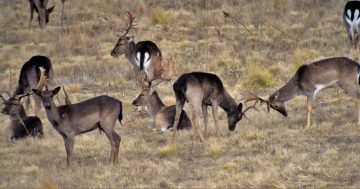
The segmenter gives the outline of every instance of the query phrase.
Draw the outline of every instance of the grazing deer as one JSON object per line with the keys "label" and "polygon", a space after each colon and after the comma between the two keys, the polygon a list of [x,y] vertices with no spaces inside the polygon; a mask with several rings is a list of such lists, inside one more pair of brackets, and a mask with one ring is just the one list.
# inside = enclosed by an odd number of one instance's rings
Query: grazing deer
{"label": "grazing deer", "polygon": [[[133,22],[135,18],[131,12],[127,11],[128,20],[126,23],[126,28],[124,32],[120,37],[111,53],[111,56],[116,57],[120,55],[125,54],[125,56],[133,66],[137,81],[141,83],[144,79],[151,84],[153,88],[152,88],[151,92],[153,92],[158,84],[165,80],[171,80],[172,75],[168,76],[163,78],[165,69],[170,69],[168,68],[164,68],[161,63],[162,61],[162,55],[160,50],[154,42],[150,41],[142,41],[135,43],[132,37],[127,36],[131,28],[135,26]],[[173,66],[174,62],[171,60],[170,64],[166,64],[166,66]],[[140,74],[143,73],[144,75]]]}
{"label": "grazing deer", "polygon": [[[132,103],[135,106],[146,106],[146,110],[153,120],[153,127],[157,130],[165,131],[168,130],[172,129],[174,122],[175,115],[176,111],[176,107],[175,105],[169,106],[164,105],[157,93],[155,90],[151,95],[150,92],[150,86],[143,86],[142,91]],[[180,119],[179,124],[177,127],[179,129],[191,128],[192,125],[190,120],[185,111],[183,110],[180,115]]]}
{"label": "grazing deer", "polygon": [[91,131],[98,128],[104,132],[110,141],[111,149],[110,161],[115,164],[117,162],[121,138],[114,130],[114,126],[117,118],[121,124],[122,116],[122,102],[112,97],[106,96],[105,95],[92,98],[76,104],[65,105],[57,107],[54,102],[53,97],[60,91],[60,87],[54,88],[56,89],[41,91],[33,88],[33,92],[41,98],[44,107],[46,111],[47,118],[52,125],[64,139],[65,147],[67,155],[67,166],[70,166],[74,143],[75,136]]}
{"label": "grazing deer", "polygon": [[359,56],[359,49],[358,44],[359,38],[359,34],[360,12],[360,1],[348,1],[345,6],[343,16],[343,18],[345,25],[349,38],[350,42],[352,46],[349,53],[349,57],[351,57],[351,52],[353,48],[356,48],[358,61],[360,61]]}
{"label": "grazing deer", "polygon": [[270,107],[276,110],[286,117],[288,114],[285,103],[298,95],[305,95],[307,98],[307,121],[306,128],[309,128],[311,124],[311,120],[312,104],[315,98],[315,96],[321,89],[337,86],[341,88],[356,101],[358,108],[358,124],[360,124],[360,66],[357,62],[345,57],[335,57],[321,60],[307,65],[303,65],[298,69],[293,77],[282,87],[270,96],[268,100],[265,100],[253,94],[245,96],[246,102],[254,100],[259,100],[263,103],[267,104],[269,111]]}
{"label": "grazing deer", "polygon": [[47,9],[46,7],[47,7],[48,0],[29,0],[30,8],[30,13],[29,28],[31,27],[31,23],[33,18],[33,14],[35,10],[38,14],[38,20],[39,24],[42,29],[46,27],[46,25],[49,21],[49,16],[50,14],[53,10],[55,6],[53,6]]}
{"label": "grazing deer", "polygon": [[181,75],[177,81],[173,85],[173,89],[175,93],[176,99],[176,112],[174,124],[174,136],[175,136],[180,117],[180,113],[183,109],[185,101],[191,105],[192,109],[192,121],[194,125],[195,129],[199,136],[201,141],[204,141],[204,137],[198,129],[198,124],[196,114],[200,114],[201,110],[202,110],[204,117],[205,124],[204,131],[205,136],[207,132],[208,117],[207,106],[212,106],[212,112],[215,124],[216,133],[219,138],[220,134],[218,123],[218,109],[219,105],[227,114],[228,122],[228,127],[230,131],[234,131],[236,126],[237,122],[240,121],[247,111],[251,108],[255,108],[255,105],[247,108],[245,111],[242,111],[243,106],[242,103],[237,104],[235,101],[224,88],[223,83],[217,75],[209,73],[199,72],[193,72]]}
{"label": "grazing deer", "polygon": [[[2,113],[9,116],[10,122],[8,127],[9,135],[9,139],[12,140],[20,139],[29,136],[36,136],[43,137],[43,129],[41,120],[35,116],[27,116],[21,101],[23,97],[31,95],[30,93],[26,93],[28,94],[17,95],[10,97],[7,101],[1,94],[0,97],[3,99],[5,107],[2,109]],[[37,89],[41,90],[45,83],[44,79],[38,81]],[[44,78],[45,73],[45,69],[40,69],[40,75]]]}
{"label": "grazing deer", "polygon": [[[53,76],[53,71],[51,62],[49,58],[45,56],[34,56],[24,64],[21,69],[19,78],[18,85],[14,93],[14,96],[18,95],[27,94],[31,89],[36,88],[40,79],[40,67],[44,68],[45,70],[45,75],[49,82],[52,80]],[[39,109],[40,111],[41,105],[40,98],[33,94],[33,98],[35,102],[35,115],[38,115]],[[25,101],[25,111],[29,111],[28,110],[30,103],[30,97],[28,97]]]}

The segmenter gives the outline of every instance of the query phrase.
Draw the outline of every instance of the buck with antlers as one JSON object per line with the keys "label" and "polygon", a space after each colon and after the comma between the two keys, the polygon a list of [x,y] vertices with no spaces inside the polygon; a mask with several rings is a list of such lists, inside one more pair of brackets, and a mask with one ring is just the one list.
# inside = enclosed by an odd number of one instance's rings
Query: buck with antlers
{"label": "buck with antlers", "polygon": [[49,16],[50,14],[53,10],[55,6],[48,8],[47,7],[48,0],[29,0],[30,8],[30,13],[29,28],[31,27],[31,23],[33,18],[33,14],[35,10],[38,14],[38,20],[40,28],[45,28],[47,23],[49,22]]}
{"label": "buck with antlers", "polygon": [[117,163],[121,138],[114,130],[114,126],[117,119],[121,124],[122,116],[122,102],[112,97],[106,96],[105,95],[92,98],[79,103],[60,106],[55,105],[53,98],[59,91],[60,87],[54,88],[56,89],[41,91],[33,88],[33,92],[41,98],[44,107],[46,111],[47,118],[52,125],[63,138],[67,155],[67,166],[70,166],[74,143],[75,136],[91,131],[98,128],[104,132],[110,141],[111,149],[110,161],[113,163]]}
{"label": "buck with antlers", "polygon": [[287,116],[288,114],[285,103],[296,96],[301,95],[305,95],[307,98],[307,121],[306,128],[310,127],[311,121],[312,104],[315,98],[315,96],[321,89],[337,86],[341,88],[356,101],[358,108],[358,124],[360,124],[360,67],[357,62],[345,57],[334,57],[314,62],[310,64],[301,66],[296,72],[294,76],[282,87],[270,96],[268,100],[265,100],[253,94],[245,96],[246,102],[254,100],[259,100],[263,103],[266,103],[269,111],[271,107],[281,113],[282,115]]}
{"label": "buck with antlers", "polygon": [[[23,97],[31,95],[31,93],[26,93],[28,94],[15,95],[11,97],[7,100],[1,95],[0,96],[3,99],[5,107],[2,109],[2,113],[9,116],[10,120],[9,125],[7,129],[10,140],[14,140],[23,138],[29,136],[36,136],[43,137],[43,129],[41,120],[36,116],[27,116],[21,101]],[[39,80],[37,88],[39,91],[44,85],[46,80]],[[41,76],[45,74],[45,69],[40,69]]]}
{"label": "buck with antlers", "polygon": [[[169,106],[164,105],[164,104],[161,100],[156,91],[154,91],[151,95],[150,92],[150,86],[143,85],[142,87],[142,91],[132,103],[135,106],[146,106],[146,110],[153,120],[153,127],[157,130],[164,131],[172,129],[174,122],[176,110],[176,106],[175,105]],[[180,115],[180,119],[179,124],[177,127],[179,129],[184,129],[191,128],[192,125],[190,120],[188,116],[184,110],[183,110]]]}
{"label": "buck with antlers", "polygon": [[[40,67],[44,68],[45,70],[45,75],[48,80],[48,82],[51,82],[53,77],[53,71],[51,62],[49,58],[45,56],[34,56],[24,64],[21,69],[19,78],[18,85],[14,93],[14,96],[16,96],[24,94],[28,94],[31,90],[32,89],[37,87],[40,77],[41,73],[40,71]],[[35,102],[35,115],[38,115],[39,109],[40,111],[41,105],[40,98],[35,95],[32,96]],[[25,111],[29,111],[28,110],[30,103],[30,97],[28,97],[25,101]]]}
{"label": "buck with antlers", "polygon": [[185,101],[191,105],[192,109],[192,120],[195,129],[199,136],[201,141],[204,141],[204,137],[199,130],[198,126],[197,117],[196,115],[199,115],[201,111],[203,112],[205,125],[204,130],[204,136],[207,132],[208,117],[207,106],[212,106],[212,112],[215,124],[216,133],[220,138],[220,133],[218,123],[218,109],[219,105],[227,114],[228,122],[228,127],[230,131],[234,131],[236,126],[237,122],[239,122],[248,110],[252,108],[255,108],[255,104],[242,111],[243,107],[242,103],[237,104],[235,101],[225,89],[222,82],[218,76],[214,74],[201,72],[193,72],[181,75],[177,81],[173,84],[173,88],[176,98],[176,112],[174,124],[173,126],[174,130],[174,136],[175,136],[177,128],[180,119],[180,113],[182,112]]}
{"label": "buck with antlers", "polygon": [[[111,53],[112,56],[115,57],[120,55],[125,54],[125,56],[133,66],[134,70],[137,80],[140,84],[144,80],[152,84],[152,88],[151,92],[153,92],[156,86],[163,81],[167,80],[171,80],[173,75],[167,74],[163,75],[166,69],[168,73],[173,72],[173,60],[169,62],[172,64],[166,64],[166,67],[163,67],[162,62],[162,55],[160,50],[154,42],[150,41],[142,41],[135,43],[132,37],[126,36],[129,32],[135,25],[133,22],[135,18],[130,11],[127,11],[128,20],[126,23],[126,28],[124,32],[120,37]],[[140,74],[143,73],[144,75]]]}

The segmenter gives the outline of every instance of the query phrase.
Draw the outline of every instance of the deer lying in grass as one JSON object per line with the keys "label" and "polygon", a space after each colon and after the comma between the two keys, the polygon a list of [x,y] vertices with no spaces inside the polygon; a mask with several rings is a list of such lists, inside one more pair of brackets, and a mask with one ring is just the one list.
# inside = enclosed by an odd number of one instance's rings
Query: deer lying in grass
{"label": "deer lying in grass", "polygon": [[[7,101],[1,94],[0,97],[3,99],[5,107],[2,109],[2,113],[9,116],[10,120],[9,125],[7,129],[10,140],[14,140],[24,138],[28,136],[36,136],[43,137],[43,128],[41,120],[36,116],[27,116],[21,101],[22,98],[31,95],[29,92],[28,94],[16,95],[12,96]],[[37,88],[40,90],[45,83],[45,79],[39,80]],[[45,75],[45,70],[40,68],[40,75]]]}
{"label": "deer lying in grass", "polygon": [[45,28],[47,23],[49,22],[49,16],[50,14],[53,10],[55,6],[53,6],[47,9],[47,6],[48,0],[29,0],[30,8],[30,13],[29,28],[31,27],[31,23],[33,18],[33,14],[35,10],[38,14],[38,20],[40,28]]}
{"label": "deer lying in grass", "polygon": [[[142,87],[142,91],[132,103],[135,106],[146,106],[147,111],[153,120],[153,127],[157,130],[165,131],[171,129],[173,127],[176,110],[176,106],[175,105],[169,106],[164,105],[157,93],[156,91],[151,94],[150,95],[150,90],[151,86],[147,86],[143,85]],[[192,125],[190,120],[185,111],[183,110],[180,115],[180,119],[179,124],[177,127],[179,129],[191,128]]]}
{"label": "deer lying in grass", "polygon": [[[120,55],[125,54],[125,56],[133,66],[136,77],[138,83],[142,83],[144,80],[152,84],[151,94],[153,92],[158,84],[164,81],[168,81],[172,79],[173,74],[173,66],[174,62],[171,60],[167,63],[165,68],[162,64],[162,55],[160,50],[154,42],[150,41],[142,41],[135,43],[132,37],[127,36],[131,28],[132,28],[136,25],[133,22],[135,18],[131,12],[127,11],[128,20],[126,23],[126,28],[124,32],[120,37],[111,53],[112,57],[116,57]],[[165,70],[169,73],[171,72],[172,74],[166,74],[166,78],[164,75]]]}
{"label": "deer lying in grass", "polygon": [[311,127],[311,120],[312,104],[315,98],[315,96],[321,89],[337,86],[341,88],[356,101],[358,108],[358,124],[360,124],[360,66],[357,62],[345,57],[335,57],[331,58],[325,59],[306,65],[303,65],[298,69],[293,77],[282,87],[270,96],[268,100],[265,100],[253,94],[245,96],[246,102],[254,100],[259,100],[263,103],[267,104],[269,111],[270,107],[276,110],[286,117],[288,114],[285,103],[298,95],[305,95],[307,98],[307,121],[306,128]]}
{"label": "deer lying in grass", "polygon": [[220,138],[220,133],[218,123],[218,109],[219,105],[227,114],[228,122],[228,127],[230,131],[234,131],[236,126],[237,122],[240,121],[247,111],[252,108],[255,108],[255,105],[249,107],[244,111],[242,111],[243,106],[242,103],[237,104],[235,101],[224,88],[223,83],[217,75],[209,73],[199,72],[194,72],[181,75],[177,81],[173,85],[173,89],[175,93],[176,99],[176,114],[173,129],[174,127],[174,137],[176,133],[177,127],[179,122],[180,114],[186,101],[191,105],[192,109],[192,121],[194,125],[195,129],[199,136],[201,141],[204,141],[204,137],[198,129],[197,115],[199,115],[202,109],[204,116],[205,125],[204,130],[204,136],[207,132],[208,117],[207,106],[212,106],[212,112],[215,124],[216,133]]}
{"label": "deer lying in grass", "polygon": [[111,149],[110,161],[115,164],[117,163],[119,150],[121,139],[119,135],[114,130],[114,126],[117,118],[121,124],[122,116],[122,102],[112,97],[106,96],[105,95],[92,98],[76,104],[65,105],[57,107],[54,102],[53,97],[60,91],[60,87],[54,88],[56,89],[42,91],[33,89],[33,92],[40,97],[41,97],[42,103],[46,111],[47,118],[52,125],[64,139],[67,156],[67,166],[70,166],[74,143],[75,136],[91,131],[98,128],[104,132],[110,141]]}
{"label": "deer lying in grass", "polygon": [[[21,69],[19,78],[18,85],[14,93],[14,96],[26,94],[28,94],[32,88],[37,88],[41,73],[40,70],[41,67],[45,69],[45,75],[48,80],[50,83],[53,77],[53,71],[51,62],[49,58],[45,56],[34,56],[24,64]],[[40,110],[41,106],[40,98],[33,94],[32,98],[34,99],[35,105],[35,115],[37,115]],[[30,104],[30,95],[25,101],[25,111],[28,111]]]}

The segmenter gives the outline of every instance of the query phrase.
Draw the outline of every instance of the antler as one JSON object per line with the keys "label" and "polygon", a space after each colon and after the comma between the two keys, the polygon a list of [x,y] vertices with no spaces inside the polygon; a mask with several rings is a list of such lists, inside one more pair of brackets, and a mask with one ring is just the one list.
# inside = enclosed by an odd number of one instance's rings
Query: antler
{"label": "antler", "polygon": [[2,101],[6,102],[6,100],[1,94],[0,97],[4,100]]}
{"label": "antler", "polygon": [[270,105],[269,101],[262,98],[250,92],[248,92],[248,94],[242,97],[244,98],[241,98],[245,100],[244,103],[246,103],[252,101],[256,101],[254,105],[254,106],[258,103],[256,102],[260,102],[260,105],[265,104],[267,105],[267,109],[269,113],[270,109]]}
{"label": "antler", "polygon": [[175,62],[172,58],[168,58],[170,59],[167,59],[165,65],[162,66],[162,71],[161,78],[165,80],[171,80],[175,75],[175,69],[174,64],[175,66]]}
{"label": "antler", "polygon": [[71,102],[67,93],[65,89],[65,86],[63,86],[63,90],[65,97],[65,104],[67,105],[71,105]]}
{"label": "antler", "polygon": [[124,32],[121,36],[123,37],[127,35],[131,28],[135,27],[137,25],[134,23],[133,22],[135,18],[132,13],[128,10],[127,9],[128,22],[126,22],[126,26],[124,27],[126,27]]}
{"label": "antler", "polygon": [[251,106],[250,106],[247,108],[242,112],[244,117],[247,119],[248,119],[245,113],[249,110],[252,109],[256,109],[254,110],[258,111],[256,107],[257,101]]}
{"label": "antler", "polygon": [[41,91],[44,86],[45,86],[47,81],[47,77],[45,75],[45,71],[46,71],[43,67],[39,67],[40,71],[40,78],[38,82],[37,89]]}

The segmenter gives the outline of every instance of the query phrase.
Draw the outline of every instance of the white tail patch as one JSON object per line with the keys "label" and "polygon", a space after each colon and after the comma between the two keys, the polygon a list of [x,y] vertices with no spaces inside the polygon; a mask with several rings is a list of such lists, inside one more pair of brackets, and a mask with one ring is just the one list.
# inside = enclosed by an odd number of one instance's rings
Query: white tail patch
{"label": "white tail patch", "polygon": [[144,55],[144,66],[143,64],[145,72],[148,74],[147,68],[148,68],[151,62],[149,53],[147,52],[145,52]]}
{"label": "white tail patch", "polygon": [[138,52],[136,54],[136,63],[139,68],[140,66],[140,62],[141,54],[142,53]]}
{"label": "white tail patch", "polygon": [[355,9],[353,18],[351,20],[351,15],[352,13],[350,9],[349,8],[346,12],[346,16],[345,18],[346,22],[350,25],[350,31],[352,39],[355,39],[355,35],[357,32],[357,27],[360,22],[360,16],[359,18],[360,13],[358,9]]}
{"label": "white tail patch", "polygon": [[360,87],[360,68],[358,68],[357,81],[357,85],[359,85]]}

